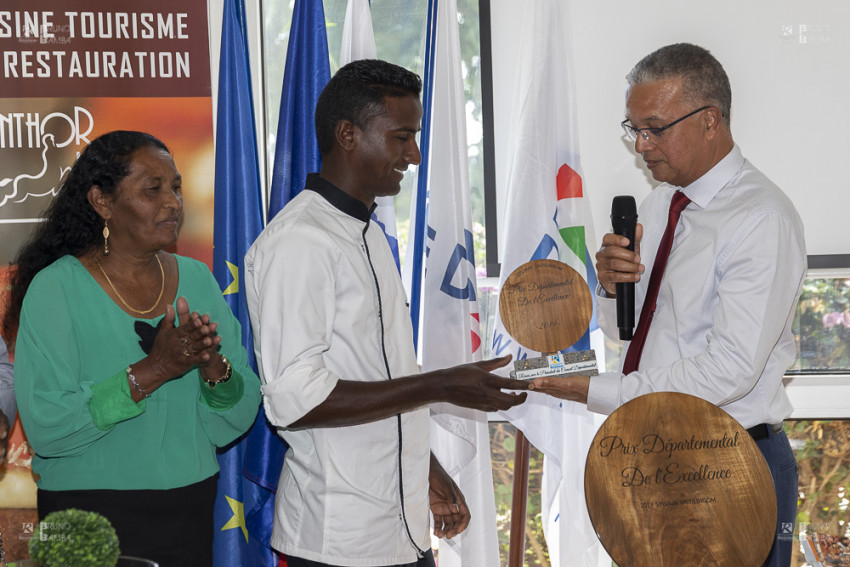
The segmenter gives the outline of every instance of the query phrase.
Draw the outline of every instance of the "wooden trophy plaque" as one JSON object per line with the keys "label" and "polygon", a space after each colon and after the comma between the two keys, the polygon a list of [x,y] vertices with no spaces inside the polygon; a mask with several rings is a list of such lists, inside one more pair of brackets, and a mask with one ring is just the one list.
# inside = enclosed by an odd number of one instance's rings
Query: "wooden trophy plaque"
{"label": "wooden trophy plaque", "polygon": [[527,380],[542,376],[562,376],[575,374],[592,375],[598,374],[595,354],[592,350],[567,353],[558,352],[576,343],[587,331],[592,315],[592,296],[587,284],[580,274],[566,264],[555,260],[543,259],[525,263],[513,271],[503,284],[499,300],[500,315],[506,330],[519,344],[527,348],[544,354],[544,356],[515,361],[511,377]]}
{"label": "wooden trophy plaque", "polygon": [[641,396],[625,404],[610,415],[595,436],[588,453],[585,472],[585,494],[590,518],[600,540],[612,558],[620,567],[680,566],[759,567],[768,555],[775,536],[777,517],[776,497],[770,471],[755,442],[743,427],[723,410],[700,398],[680,393],[664,392]]}

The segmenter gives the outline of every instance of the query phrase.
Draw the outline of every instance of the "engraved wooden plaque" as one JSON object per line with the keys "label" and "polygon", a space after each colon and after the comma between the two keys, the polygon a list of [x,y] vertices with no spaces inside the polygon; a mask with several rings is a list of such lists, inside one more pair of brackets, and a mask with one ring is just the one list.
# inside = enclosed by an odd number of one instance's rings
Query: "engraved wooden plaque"
{"label": "engraved wooden plaque", "polygon": [[565,264],[554,260],[542,259],[525,263],[513,271],[503,284],[499,299],[499,308],[502,321],[508,333],[524,347],[543,353],[555,353],[572,345],[580,339],[588,329],[592,314],[592,299],[590,290],[580,274]]}
{"label": "engraved wooden plaque", "polygon": [[645,395],[628,402],[611,414],[597,433],[588,452],[585,474],[585,493],[591,521],[604,547],[620,567],[667,566],[760,566],[770,551],[775,535],[777,516],[775,490],[768,467],[755,442],[743,427],[723,410],[704,400],[686,394],[666,392]]}

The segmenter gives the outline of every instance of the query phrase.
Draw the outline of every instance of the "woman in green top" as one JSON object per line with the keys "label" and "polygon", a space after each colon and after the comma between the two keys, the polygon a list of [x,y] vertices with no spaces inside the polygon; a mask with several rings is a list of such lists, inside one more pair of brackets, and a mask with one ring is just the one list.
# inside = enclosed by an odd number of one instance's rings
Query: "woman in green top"
{"label": "woman in green top", "polygon": [[232,441],[252,425],[260,403],[259,380],[248,366],[240,329],[209,270],[202,263],[163,251],[175,243],[183,210],[180,175],[165,144],[146,133],[119,131],[102,135],[85,148],[70,171],[33,238],[20,251],[12,278],[4,327],[8,332],[19,325],[15,353],[17,399],[24,430],[34,451],[33,469],[38,475],[38,516],[71,507],[97,511],[113,521],[123,554],[155,559],[162,566],[211,565],[217,463],[215,449]]}

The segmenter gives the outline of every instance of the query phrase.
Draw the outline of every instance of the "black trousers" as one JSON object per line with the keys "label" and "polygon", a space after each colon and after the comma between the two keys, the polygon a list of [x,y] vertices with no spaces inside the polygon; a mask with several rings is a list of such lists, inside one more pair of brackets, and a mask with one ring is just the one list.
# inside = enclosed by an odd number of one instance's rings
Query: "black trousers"
{"label": "black trousers", "polygon": [[213,514],[217,482],[217,475],[195,484],[168,490],[103,490],[37,491],[38,516],[41,521],[51,512],[73,508],[97,512],[110,520],[117,534],[122,555],[154,560],[162,567],[211,567],[214,529]]}

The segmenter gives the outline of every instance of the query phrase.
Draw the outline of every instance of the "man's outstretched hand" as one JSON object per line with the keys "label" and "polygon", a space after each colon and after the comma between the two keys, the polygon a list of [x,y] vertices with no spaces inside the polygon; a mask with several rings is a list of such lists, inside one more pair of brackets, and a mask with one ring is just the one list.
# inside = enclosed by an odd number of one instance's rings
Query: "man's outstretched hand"
{"label": "man's outstretched hand", "polygon": [[527,390],[529,386],[525,380],[517,380],[501,377],[491,372],[510,363],[511,355],[436,371],[437,378],[434,382],[436,387],[442,388],[444,395],[439,397],[455,405],[488,412],[506,410],[522,403],[527,399],[527,393],[505,393],[502,389],[517,390]]}

